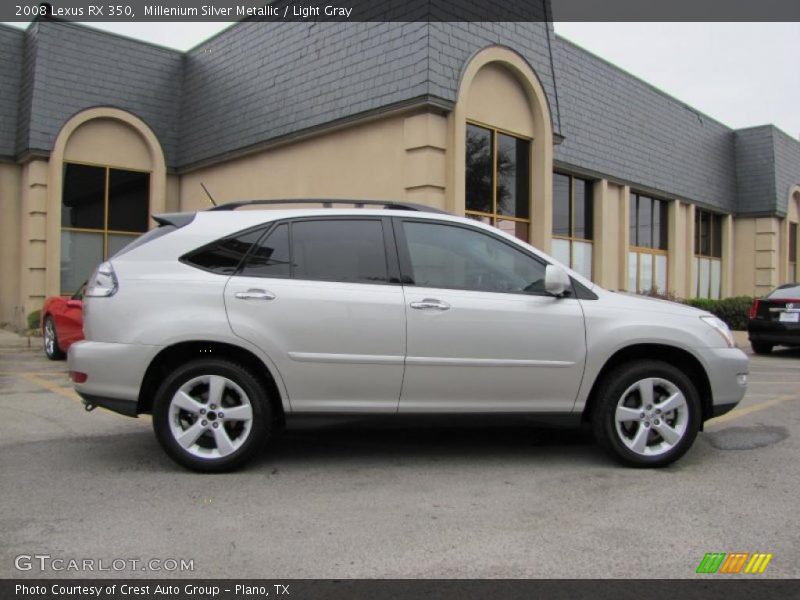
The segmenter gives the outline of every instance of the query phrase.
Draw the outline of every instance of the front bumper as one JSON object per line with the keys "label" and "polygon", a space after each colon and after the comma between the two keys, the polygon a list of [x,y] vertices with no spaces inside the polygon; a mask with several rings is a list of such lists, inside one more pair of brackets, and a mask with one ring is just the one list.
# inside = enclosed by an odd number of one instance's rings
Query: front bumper
{"label": "front bumper", "polygon": [[718,416],[732,410],[743,398],[747,389],[747,376],[749,372],[749,360],[746,354],[738,348],[706,348],[698,351],[706,369],[710,384],[712,399],[712,417]]}
{"label": "front bumper", "polygon": [[85,404],[100,406],[121,414],[134,417],[138,414],[138,401],[140,388],[147,368],[157,353],[161,350],[161,346],[135,345],[87,341],[81,341],[71,346],[68,353],[68,368],[70,372],[78,372],[86,375],[86,380],[81,383],[74,383],[75,390],[84,400]]}

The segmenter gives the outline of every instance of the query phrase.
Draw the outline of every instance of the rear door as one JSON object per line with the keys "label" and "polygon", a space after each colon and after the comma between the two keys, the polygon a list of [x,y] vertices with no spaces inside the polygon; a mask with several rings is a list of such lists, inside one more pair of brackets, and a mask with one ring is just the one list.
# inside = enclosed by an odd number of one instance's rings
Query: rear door
{"label": "rear door", "polygon": [[225,290],[225,302],[231,327],[236,334],[258,346],[275,362],[289,394],[293,412],[396,412],[401,388],[405,347],[405,311],[390,221],[387,217],[306,217],[275,224],[250,253],[237,273],[230,278]]}
{"label": "rear door", "polygon": [[408,218],[398,219],[395,227],[400,253],[401,270],[405,284],[408,346],[400,412],[571,412],[582,379],[586,352],[584,318],[579,300],[573,297],[555,298],[543,292],[546,263],[504,239],[469,225]]}

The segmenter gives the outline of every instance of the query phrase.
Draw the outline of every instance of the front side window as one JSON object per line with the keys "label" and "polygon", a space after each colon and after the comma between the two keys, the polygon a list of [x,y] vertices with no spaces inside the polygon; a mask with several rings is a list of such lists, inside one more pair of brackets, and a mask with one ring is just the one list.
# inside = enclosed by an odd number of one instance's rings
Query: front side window
{"label": "front side window", "polygon": [[61,224],[61,252],[60,285],[62,294],[73,294],[88,277],[97,265],[115,254],[139,235],[148,229],[150,175],[146,172],[118,169],[102,166],[66,163],[64,167]]}
{"label": "front side window", "polygon": [[695,213],[694,263],[695,275],[693,286],[693,296],[707,298],[718,299],[721,294],[722,221],[722,215],[716,214],[696,208]]}
{"label": "front side window", "polygon": [[498,130],[467,123],[466,142],[466,176],[465,197],[466,216],[493,225],[518,238],[528,242],[530,225],[530,141]]}
{"label": "front side window", "polygon": [[643,293],[657,292],[662,293],[667,291],[668,202],[631,192],[629,208],[630,212],[629,237],[630,249],[628,259],[628,290]]}
{"label": "front side window", "polygon": [[553,257],[591,280],[592,274],[593,226],[593,182],[559,173],[553,173],[553,233],[552,247]]}
{"label": "front side window", "polygon": [[546,265],[506,243],[482,232],[467,228],[441,224],[404,221],[403,228],[409,255],[411,273],[407,273],[416,286],[491,292],[518,293],[544,293],[544,280]]}

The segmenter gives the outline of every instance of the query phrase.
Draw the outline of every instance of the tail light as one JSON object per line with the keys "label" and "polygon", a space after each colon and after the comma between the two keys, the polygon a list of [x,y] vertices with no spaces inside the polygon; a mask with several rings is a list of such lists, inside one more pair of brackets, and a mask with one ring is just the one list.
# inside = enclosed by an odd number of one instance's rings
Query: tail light
{"label": "tail light", "polygon": [[760,300],[761,299],[754,299],[750,309],[749,318],[752,319],[756,318],[758,311]]}
{"label": "tail light", "polygon": [[114,270],[110,262],[105,262],[98,266],[90,280],[85,291],[85,296],[92,297],[106,297],[114,295],[118,288],[118,281]]}

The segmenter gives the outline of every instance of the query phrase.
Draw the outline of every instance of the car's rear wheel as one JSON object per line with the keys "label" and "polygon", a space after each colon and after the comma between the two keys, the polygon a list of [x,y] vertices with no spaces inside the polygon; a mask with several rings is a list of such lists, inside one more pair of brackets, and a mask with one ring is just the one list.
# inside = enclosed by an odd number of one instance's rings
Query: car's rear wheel
{"label": "car's rear wheel", "polygon": [[153,411],[153,426],[158,440],[169,456],[180,465],[193,470],[205,472],[222,472],[236,469],[251,459],[265,443],[270,434],[271,412],[269,399],[264,388],[248,370],[237,364],[217,359],[203,359],[190,362],[177,369],[161,385],[154,400]]}
{"label": "car's rear wheel", "polygon": [[51,360],[61,360],[65,358],[65,354],[59,346],[57,335],[53,318],[48,315],[44,320],[42,328],[44,350],[47,357]]}
{"label": "car's rear wheel", "polygon": [[751,346],[755,354],[763,355],[770,354],[773,349],[773,344],[763,342],[751,341]]}
{"label": "car's rear wheel", "polygon": [[697,434],[702,418],[698,393],[691,381],[682,371],[667,363],[653,360],[642,360],[619,367],[605,377],[598,390],[596,409],[593,413],[593,428],[598,443],[620,462],[635,467],[660,467],[670,464],[682,456],[691,446]]}

